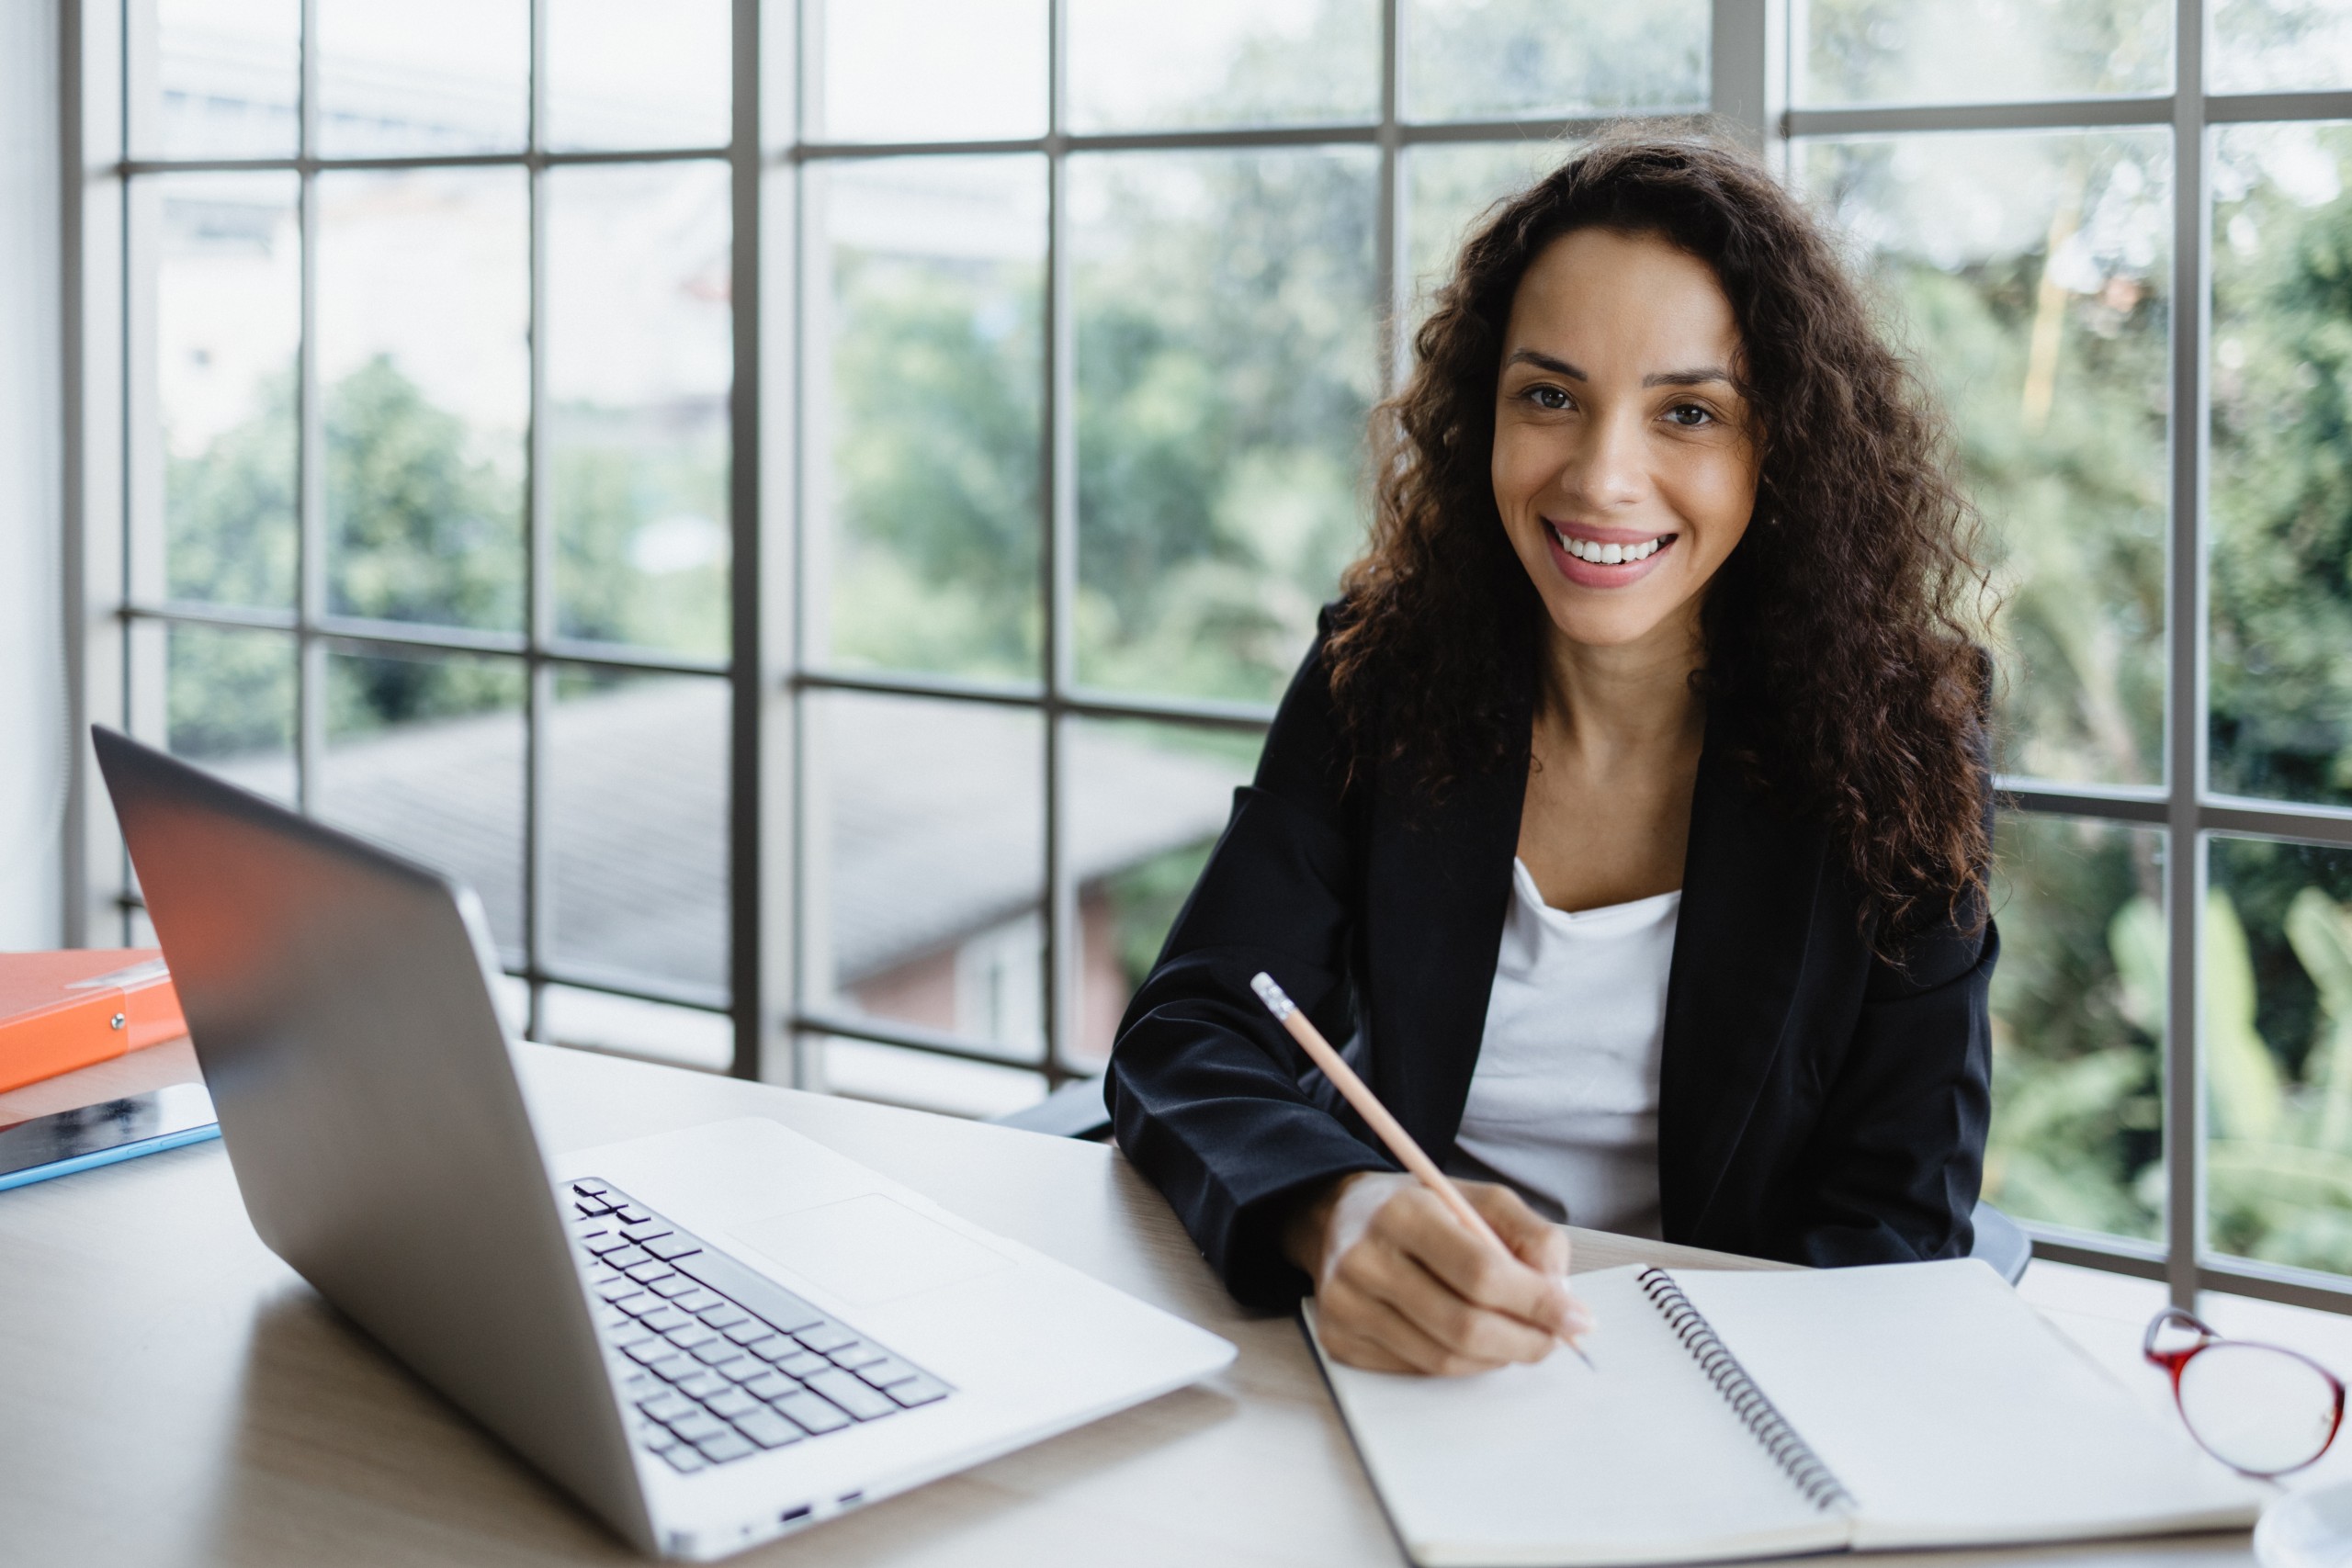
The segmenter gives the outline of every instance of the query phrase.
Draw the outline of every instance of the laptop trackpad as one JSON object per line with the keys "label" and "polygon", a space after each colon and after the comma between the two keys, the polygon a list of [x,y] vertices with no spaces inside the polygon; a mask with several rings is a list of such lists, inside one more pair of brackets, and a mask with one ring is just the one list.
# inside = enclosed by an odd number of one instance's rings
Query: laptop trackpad
{"label": "laptop trackpad", "polygon": [[779,1267],[853,1305],[875,1305],[961,1282],[1013,1266],[1012,1260],[883,1194],[871,1193],[836,1202],[760,1220],[737,1228],[732,1234]]}

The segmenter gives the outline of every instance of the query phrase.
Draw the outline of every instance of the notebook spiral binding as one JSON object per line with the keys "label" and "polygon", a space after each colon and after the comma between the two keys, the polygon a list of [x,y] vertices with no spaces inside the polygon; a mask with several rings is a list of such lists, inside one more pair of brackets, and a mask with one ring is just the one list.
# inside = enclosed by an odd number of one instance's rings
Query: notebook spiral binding
{"label": "notebook spiral binding", "polygon": [[1639,1276],[1640,1286],[1743,1424],[1750,1430],[1805,1497],[1821,1510],[1854,1502],[1849,1493],[1757,1385],[1694,1305],[1667,1273],[1652,1267]]}

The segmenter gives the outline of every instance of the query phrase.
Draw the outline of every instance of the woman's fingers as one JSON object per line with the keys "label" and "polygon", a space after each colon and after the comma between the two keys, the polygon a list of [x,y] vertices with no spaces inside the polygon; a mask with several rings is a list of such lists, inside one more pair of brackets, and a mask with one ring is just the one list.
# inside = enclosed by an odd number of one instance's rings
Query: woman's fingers
{"label": "woman's fingers", "polygon": [[1540,1272],[1563,1277],[1567,1271],[1569,1258],[1568,1239],[1564,1230],[1542,1217],[1513,1190],[1497,1183],[1465,1182],[1457,1184],[1475,1208],[1519,1258]]}
{"label": "woman's fingers", "polygon": [[[1543,1275],[1565,1282],[1569,1269],[1570,1244],[1566,1231],[1537,1213],[1515,1191],[1498,1183],[1469,1182],[1459,1184],[1475,1207],[1518,1258]],[[1559,1316],[1549,1321],[1555,1331],[1573,1338],[1596,1326],[1589,1309],[1562,1283]]]}
{"label": "woman's fingers", "polygon": [[[1464,1375],[1504,1365],[1512,1358],[1465,1352],[1446,1342],[1408,1307],[1386,1295],[1385,1280],[1361,1258],[1350,1266],[1317,1302],[1326,1346],[1353,1364],[1406,1370],[1427,1375]],[[1327,1325],[1337,1321],[1349,1343],[1339,1343]],[[1347,1351],[1357,1346],[1374,1359],[1360,1359]]]}
{"label": "woman's fingers", "polygon": [[1514,1317],[1547,1335],[1581,1333],[1590,1325],[1589,1313],[1569,1294],[1564,1278],[1533,1269],[1516,1256],[1506,1256],[1485,1238],[1471,1232],[1430,1192],[1418,1190],[1400,1193],[1377,1215],[1371,1234],[1416,1259],[1444,1286],[1470,1303]]}
{"label": "woman's fingers", "polygon": [[[1348,1283],[1394,1311],[1444,1354],[1470,1364],[1451,1370],[1476,1370],[1510,1362],[1540,1360],[1551,1351],[1555,1338],[1552,1331],[1504,1311],[1469,1300],[1442,1282],[1418,1258],[1397,1248],[1389,1238],[1376,1235],[1342,1263],[1342,1273]],[[1412,1357],[1418,1348],[1391,1341],[1391,1348]]]}

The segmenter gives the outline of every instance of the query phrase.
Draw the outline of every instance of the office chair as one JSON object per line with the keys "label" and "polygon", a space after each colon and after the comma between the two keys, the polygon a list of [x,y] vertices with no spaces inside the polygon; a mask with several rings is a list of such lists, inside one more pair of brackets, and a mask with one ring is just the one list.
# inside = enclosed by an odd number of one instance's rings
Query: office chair
{"label": "office chair", "polygon": [[[1111,1126],[1103,1103],[1102,1080],[1098,1077],[1069,1082],[1035,1105],[995,1119],[993,1123],[1052,1136],[1072,1137],[1099,1142],[1109,1140]],[[1973,1238],[1971,1255],[1984,1260],[2014,1286],[2021,1278],[2032,1256],[2030,1237],[2011,1219],[1991,1204],[1979,1201],[1973,1211]]]}

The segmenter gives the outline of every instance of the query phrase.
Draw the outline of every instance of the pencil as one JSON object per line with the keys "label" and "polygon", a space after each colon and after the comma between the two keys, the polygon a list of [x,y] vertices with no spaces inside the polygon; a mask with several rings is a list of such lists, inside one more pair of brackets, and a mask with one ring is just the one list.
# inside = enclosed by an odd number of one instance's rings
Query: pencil
{"label": "pencil", "polygon": [[[1516,1258],[1458,1187],[1442,1171],[1269,974],[1261,971],[1250,982],[1253,991],[1398,1160],[1445,1204],[1457,1220],[1475,1235],[1481,1236],[1509,1257]],[[1590,1367],[1590,1358],[1574,1338],[1561,1335],[1562,1341]]]}

